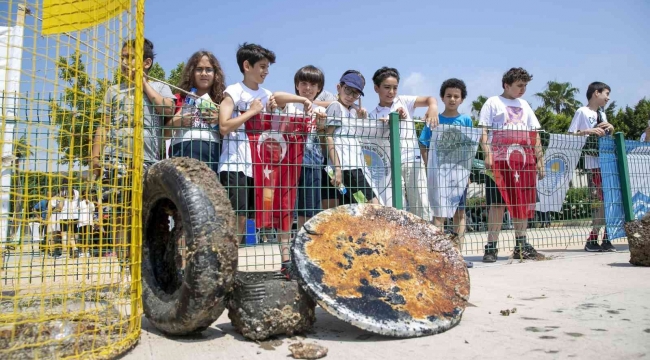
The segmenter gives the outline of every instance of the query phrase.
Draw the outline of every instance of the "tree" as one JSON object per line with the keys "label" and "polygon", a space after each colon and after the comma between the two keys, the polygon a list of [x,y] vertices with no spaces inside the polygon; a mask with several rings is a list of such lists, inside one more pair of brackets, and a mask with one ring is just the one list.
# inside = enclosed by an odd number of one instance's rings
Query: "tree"
{"label": "tree", "polygon": [[605,113],[607,118],[610,122],[615,118],[616,114],[615,109],[616,111],[616,101],[612,101],[605,109]]}
{"label": "tree", "polygon": [[626,139],[638,140],[641,135],[648,125],[648,120],[650,120],[650,101],[645,98],[638,102],[634,108],[628,106],[624,109],[620,109],[614,118],[608,120],[615,128],[615,132],[624,132]]}
{"label": "tree", "polygon": [[471,106],[471,110],[472,116],[473,121],[478,121],[479,116],[482,108],[488,98],[486,96],[480,95],[479,95],[476,100],[472,102]]}
{"label": "tree", "polygon": [[[178,87],[180,84],[183,70],[185,66],[185,62],[181,62],[172,70],[171,71],[167,81],[170,84]],[[172,92],[176,93],[179,91],[177,90],[172,88]]]}
{"label": "tree", "polygon": [[165,81],[164,80],[166,79],[166,74],[164,70],[160,64],[156,62],[155,62],[150,69],[148,73],[148,75],[154,78]]}
{"label": "tree", "polygon": [[568,131],[570,124],[572,120],[572,116],[563,113],[557,114],[545,107],[541,106],[535,110],[535,114],[539,121],[542,128],[543,129],[550,133],[556,133],[560,134],[565,133]]}
{"label": "tree", "polygon": [[57,63],[58,74],[60,79],[66,82],[68,86],[64,90],[63,95],[58,99],[50,99],[49,103],[50,109],[50,122],[58,126],[57,142],[59,146],[59,162],[65,164],[77,161],[84,165],[88,165],[90,158],[93,137],[95,129],[100,125],[102,116],[99,112],[106,90],[111,83],[105,79],[92,80],[88,75],[80,54],[75,52],[67,58],[61,56]]}
{"label": "tree", "polygon": [[575,99],[575,95],[579,93],[579,89],[572,87],[571,83],[565,82],[548,81],[546,90],[540,93],[536,93],[535,96],[542,100],[543,104],[542,106],[552,111],[556,114],[565,114],[571,116],[575,113],[578,108],[583,104]]}

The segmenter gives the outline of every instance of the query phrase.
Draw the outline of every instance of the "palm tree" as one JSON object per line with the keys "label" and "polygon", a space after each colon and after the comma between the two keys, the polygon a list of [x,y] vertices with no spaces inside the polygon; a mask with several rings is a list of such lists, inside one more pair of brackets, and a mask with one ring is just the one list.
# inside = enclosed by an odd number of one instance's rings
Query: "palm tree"
{"label": "palm tree", "polygon": [[543,105],[542,106],[558,114],[562,113],[567,115],[572,116],[578,108],[582,106],[582,103],[575,99],[575,95],[579,93],[579,89],[573,87],[570,82],[564,82],[548,81],[546,90],[540,93],[536,93],[535,96],[542,100]]}
{"label": "palm tree", "polygon": [[471,107],[471,111],[474,118],[474,119],[478,119],[481,110],[488,98],[485,96],[482,95],[478,96],[476,100],[472,102]]}

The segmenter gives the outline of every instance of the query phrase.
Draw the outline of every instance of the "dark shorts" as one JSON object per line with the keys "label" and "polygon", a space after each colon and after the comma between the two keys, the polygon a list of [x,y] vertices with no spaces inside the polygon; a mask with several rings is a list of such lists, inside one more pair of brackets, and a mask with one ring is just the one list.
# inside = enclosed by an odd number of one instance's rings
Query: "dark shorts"
{"label": "dark shorts", "polygon": [[221,144],[217,142],[200,140],[192,140],[190,141],[185,141],[172,145],[170,149],[171,157],[187,157],[199,160],[205,163],[216,173],[218,173],[218,162],[221,151]]}
{"label": "dark shorts", "polygon": [[331,185],[331,180],[328,175],[326,171],[322,167],[321,174],[321,181],[322,185],[321,190],[321,199],[323,200],[338,199],[339,192],[335,187]]}
{"label": "dark shorts", "polygon": [[255,199],[253,178],[247,176],[242,172],[230,172],[227,171],[219,173],[219,179],[221,183],[227,190],[229,199],[234,210],[237,215],[250,217],[253,216]]}
{"label": "dark shorts", "polygon": [[339,204],[346,204],[357,203],[353,196],[357,192],[361,191],[368,202],[369,202],[376,197],[372,188],[366,179],[362,170],[360,169],[355,169],[351,170],[342,170],[342,179],[347,191],[345,195],[341,194],[338,190],[336,190],[339,201]]}
{"label": "dark shorts", "polygon": [[486,198],[486,202],[487,206],[494,205],[505,205],[505,202],[498,189],[496,184],[492,178],[486,175],[485,186]]}
{"label": "dark shorts", "polygon": [[322,173],[320,168],[302,166],[298,192],[296,209],[298,216],[307,217],[312,217],[321,211],[321,177]]}

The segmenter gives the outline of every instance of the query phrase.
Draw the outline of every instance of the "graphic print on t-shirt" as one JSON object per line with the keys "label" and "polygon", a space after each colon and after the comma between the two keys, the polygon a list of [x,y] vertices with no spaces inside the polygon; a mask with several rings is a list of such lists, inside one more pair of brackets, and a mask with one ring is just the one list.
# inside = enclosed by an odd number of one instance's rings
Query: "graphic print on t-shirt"
{"label": "graphic print on t-shirt", "polygon": [[523,118],[524,108],[520,107],[506,106],[508,117],[506,121],[505,125],[515,124],[516,125],[520,124],[527,125],[523,123]]}

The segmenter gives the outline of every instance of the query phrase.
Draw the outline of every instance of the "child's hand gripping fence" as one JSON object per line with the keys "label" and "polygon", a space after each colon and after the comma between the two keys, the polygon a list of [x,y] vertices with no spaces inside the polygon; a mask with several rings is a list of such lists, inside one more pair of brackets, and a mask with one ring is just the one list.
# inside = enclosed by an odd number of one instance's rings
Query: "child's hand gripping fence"
{"label": "child's hand gripping fence", "polygon": [[[140,205],[143,157],[143,94],[142,90],[143,26],[143,1],[79,1],[58,6],[59,1],[10,1],[0,11],[0,91],[2,126],[0,132],[3,153],[0,222],[0,358],[62,358],[113,357],[131,347],[139,338],[141,323],[139,262],[140,256]],[[128,73],[120,73],[120,64],[130,64]]]}

